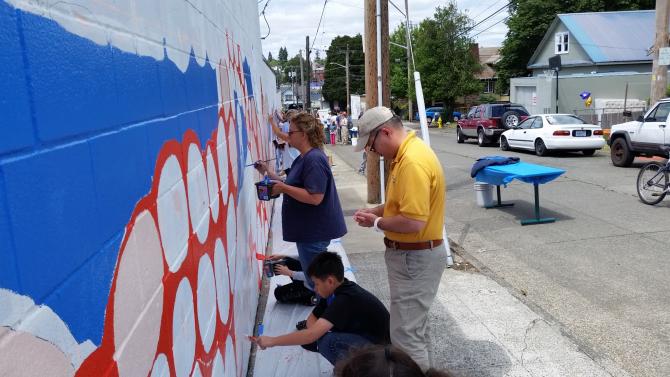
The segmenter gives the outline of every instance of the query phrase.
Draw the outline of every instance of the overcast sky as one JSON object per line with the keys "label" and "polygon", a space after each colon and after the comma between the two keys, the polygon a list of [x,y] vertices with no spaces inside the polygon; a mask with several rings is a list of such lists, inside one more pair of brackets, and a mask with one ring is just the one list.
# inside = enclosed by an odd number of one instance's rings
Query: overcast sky
{"label": "overcast sky", "polygon": [[[310,35],[310,45],[317,35],[313,48],[323,50],[320,56],[325,57],[324,53],[333,38],[339,35],[350,35],[363,34],[363,0],[327,0],[325,11],[318,34],[316,33],[324,2],[323,0],[259,0],[259,14],[268,3],[265,11],[270,33],[262,43],[265,57],[270,51],[276,59],[280,47],[286,47],[290,58],[305,48],[305,36]],[[480,47],[491,47],[500,46],[508,29],[503,21],[509,14],[504,10],[485,21],[470,32]],[[458,8],[469,15],[476,23],[484,19],[506,4],[508,0],[456,0]],[[409,0],[410,22],[418,24],[421,20],[432,16],[437,6],[448,4],[450,0]],[[394,30],[404,20],[404,16],[389,2],[390,31]],[[268,26],[261,15],[260,20],[261,37],[268,33]],[[404,11],[404,0],[393,0],[391,1]]]}

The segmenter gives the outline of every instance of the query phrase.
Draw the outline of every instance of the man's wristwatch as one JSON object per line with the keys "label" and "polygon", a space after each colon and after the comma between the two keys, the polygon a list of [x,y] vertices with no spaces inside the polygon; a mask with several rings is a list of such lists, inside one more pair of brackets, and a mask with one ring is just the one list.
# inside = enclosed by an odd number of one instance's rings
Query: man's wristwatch
{"label": "man's wristwatch", "polygon": [[379,228],[378,224],[382,218],[381,215],[374,220],[373,227],[375,231],[380,232],[384,232]]}

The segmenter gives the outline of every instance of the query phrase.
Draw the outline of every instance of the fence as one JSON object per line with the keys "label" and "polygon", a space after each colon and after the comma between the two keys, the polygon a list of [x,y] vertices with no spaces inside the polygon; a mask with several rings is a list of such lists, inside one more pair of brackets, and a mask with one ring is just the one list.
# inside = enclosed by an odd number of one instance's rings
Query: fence
{"label": "fence", "polygon": [[599,125],[604,129],[609,129],[613,125],[633,120],[639,116],[644,115],[646,108],[640,107],[627,107],[626,110],[631,112],[631,116],[623,116],[624,108],[604,108],[582,109],[576,109],[572,112],[588,123]]}

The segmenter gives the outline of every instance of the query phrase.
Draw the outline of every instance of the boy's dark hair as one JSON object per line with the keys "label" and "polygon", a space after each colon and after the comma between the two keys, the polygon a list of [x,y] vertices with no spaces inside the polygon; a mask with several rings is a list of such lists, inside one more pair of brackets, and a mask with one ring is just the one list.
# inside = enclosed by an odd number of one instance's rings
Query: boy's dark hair
{"label": "boy's dark hair", "polygon": [[337,363],[334,369],[334,375],[337,377],[385,377],[389,376],[400,377],[451,377],[447,372],[430,369],[425,374],[412,358],[400,349],[391,345],[376,345],[362,348],[351,353],[348,358],[344,359]]}
{"label": "boy's dark hair", "polygon": [[307,272],[311,278],[317,278],[324,281],[328,276],[334,276],[340,283],[344,278],[344,268],[341,257],[337,253],[325,251],[317,255],[312,261],[308,267]]}

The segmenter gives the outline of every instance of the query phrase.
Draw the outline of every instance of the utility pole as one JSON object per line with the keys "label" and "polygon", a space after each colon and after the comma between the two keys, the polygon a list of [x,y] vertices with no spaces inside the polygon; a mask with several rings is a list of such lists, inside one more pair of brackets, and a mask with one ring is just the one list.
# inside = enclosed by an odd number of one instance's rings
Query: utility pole
{"label": "utility pole", "polygon": [[306,66],[307,76],[306,97],[304,102],[305,104],[305,110],[311,111],[311,64],[310,55],[309,36],[306,36]]}
{"label": "utility pole", "polygon": [[668,29],[669,18],[668,10],[669,12],[668,0],[656,0],[656,16],[655,41],[653,55],[652,80],[651,85],[650,106],[665,96],[668,78],[667,76],[668,66],[659,64],[659,57],[660,49],[668,47],[669,43],[668,38],[669,38]]}
{"label": "utility pole", "polygon": [[406,31],[406,37],[407,69],[407,87],[408,109],[408,120],[412,122],[413,110],[413,105],[411,93],[412,79],[412,72],[410,63],[411,59],[411,25],[409,20],[408,5],[408,0],[405,0]]}
{"label": "utility pole", "polygon": [[350,88],[349,67],[349,45],[347,44],[345,59],[346,82],[346,111],[349,116],[351,114],[350,99]]}
{"label": "utility pole", "polygon": [[[304,94],[303,87],[304,89],[304,83],[303,76],[304,78],[303,65],[302,50],[299,50],[300,71],[300,85],[301,87],[300,92],[301,90]],[[303,98],[303,110],[305,110],[305,98]]]}
{"label": "utility pole", "polygon": [[[382,105],[390,107],[389,65],[385,64],[379,67],[377,63],[377,49],[381,48],[381,62],[389,62],[388,0],[365,0],[364,11],[365,25],[364,34],[366,50],[365,59],[365,80],[366,104],[368,109],[378,106],[380,90],[381,89]],[[368,203],[381,203],[381,184],[379,164],[380,156],[375,153],[367,153],[367,181],[368,187],[367,198]],[[377,20],[376,16],[377,10],[376,2],[380,3],[381,25],[381,41],[378,47],[377,38]],[[378,87],[378,69],[381,69],[381,85]]]}

